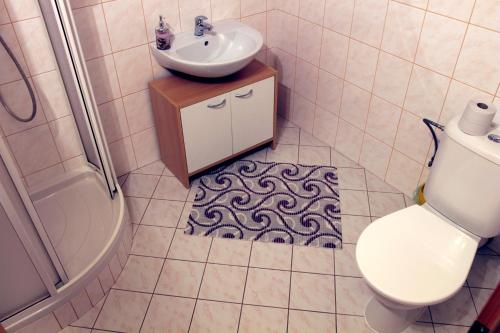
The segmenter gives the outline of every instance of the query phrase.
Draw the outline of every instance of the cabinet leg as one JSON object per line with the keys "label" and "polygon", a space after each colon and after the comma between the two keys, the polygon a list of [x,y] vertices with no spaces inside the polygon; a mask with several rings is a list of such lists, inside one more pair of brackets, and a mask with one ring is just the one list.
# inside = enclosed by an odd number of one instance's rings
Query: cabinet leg
{"label": "cabinet leg", "polygon": [[278,144],[276,139],[275,138],[272,142],[271,146],[272,150],[275,150],[277,146],[277,144]]}

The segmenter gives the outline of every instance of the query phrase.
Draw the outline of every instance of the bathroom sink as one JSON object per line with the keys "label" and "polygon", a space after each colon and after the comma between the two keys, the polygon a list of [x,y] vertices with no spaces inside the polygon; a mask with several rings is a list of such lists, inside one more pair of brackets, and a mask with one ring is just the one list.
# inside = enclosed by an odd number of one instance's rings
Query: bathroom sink
{"label": "bathroom sink", "polygon": [[160,65],[166,68],[195,76],[213,78],[226,76],[236,72],[244,67],[253,60],[263,44],[263,40],[261,34],[256,30],[246,25],[234,20],[227,20],[213,23],[213,30],[209,32],[205,32],[205,36],[194,36],[193,31],[188,31],[175,34],[170,50],[158,50],[155,45],[151,44],[152,51],[154,56]]}

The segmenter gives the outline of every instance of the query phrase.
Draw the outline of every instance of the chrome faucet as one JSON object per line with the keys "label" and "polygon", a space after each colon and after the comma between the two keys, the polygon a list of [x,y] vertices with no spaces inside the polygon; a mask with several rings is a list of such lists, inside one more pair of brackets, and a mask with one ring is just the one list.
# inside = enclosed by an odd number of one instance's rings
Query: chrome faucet
{"label": "chrome faucet", "polygon": [[208,18],[202,15],[195,17],[195,22],[194,35],[197,36],[203,36],[206,30],[207,31],[211,31],[213,27],[212,25],[204,21],[208,19]]}

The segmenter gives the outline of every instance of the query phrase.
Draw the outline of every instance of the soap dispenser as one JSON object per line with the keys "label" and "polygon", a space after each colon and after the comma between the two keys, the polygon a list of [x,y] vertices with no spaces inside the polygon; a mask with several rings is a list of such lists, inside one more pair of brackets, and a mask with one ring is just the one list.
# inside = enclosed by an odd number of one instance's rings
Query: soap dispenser
{"label": "soap dispenser", "polygon": [[162,15],[160,15],[159,18],[159,24],[157,28],[155,30],[156,39],[156,43],[157,49],[162,50],[166,50],[170,49],[171,45],[171,33],[166,24]]}

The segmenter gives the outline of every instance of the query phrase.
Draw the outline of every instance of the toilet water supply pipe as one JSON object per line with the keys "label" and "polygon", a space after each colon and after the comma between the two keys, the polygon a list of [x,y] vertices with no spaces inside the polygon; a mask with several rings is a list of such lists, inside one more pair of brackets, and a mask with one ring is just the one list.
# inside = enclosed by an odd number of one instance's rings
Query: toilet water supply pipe
{"label": "toilet water supply pipe", "polygon": [[422,120],[427,127],[428,127],[432,135],[434,143],[434,152],[429,162],[428,163],[428,167],[431,167],[432,165],[437,152],[438,146],[438,140],[435,131],[433,127],[435,127],[442,131],[444,131],[445,126],[437,123],[429,119],[425,118]]}

